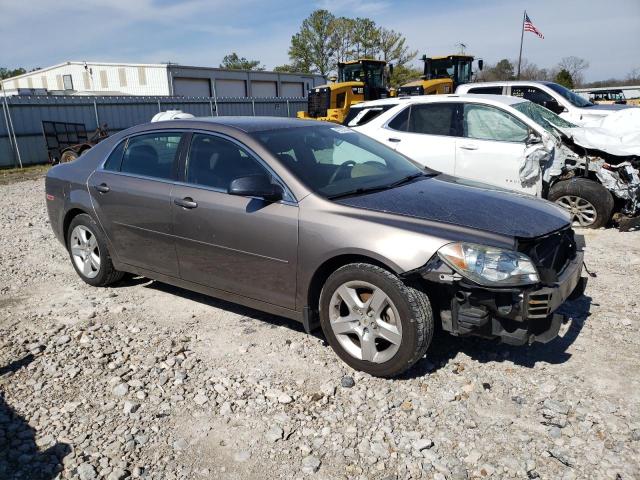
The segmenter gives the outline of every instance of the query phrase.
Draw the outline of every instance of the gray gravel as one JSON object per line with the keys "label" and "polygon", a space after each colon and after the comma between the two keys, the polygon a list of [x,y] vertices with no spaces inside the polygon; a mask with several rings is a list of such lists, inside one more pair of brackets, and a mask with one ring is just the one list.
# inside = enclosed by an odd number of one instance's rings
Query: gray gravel
{"label": "gray gravel", "polygon": [[42,179],[0,186],[0,444],[0,478],[159,479],[229,478],[460,479],[475,478],[640,479],[640,233],[621,233],[614,230],[587,231],[587,263],[599,276],[590,280],[587,296],[571,304],[566,311],[572,318],[556,342],[515,349],[488,341],[437,335],[427,356],[403,379],[381,380],[348,369],[318,336],[306,336],[299,324],[144,279],[130,278],[113,288],[95,289],[77,278],[63,249],[48,227]]}

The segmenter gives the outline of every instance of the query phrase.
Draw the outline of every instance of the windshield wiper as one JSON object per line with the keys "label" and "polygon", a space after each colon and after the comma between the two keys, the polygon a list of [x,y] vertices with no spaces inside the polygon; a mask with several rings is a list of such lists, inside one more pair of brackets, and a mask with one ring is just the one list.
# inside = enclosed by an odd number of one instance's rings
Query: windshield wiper
{"label": "windshield wiper", "polygon": [[422,176],[426,177],[438,175],[437,173],[427,172],[419,172],[406,176],[399,180],[390,184],[372,187],[362,187],[330,196],[326,197],[332,200],[360,194],[382,191],[394,188],[409,182],[414,179]]}

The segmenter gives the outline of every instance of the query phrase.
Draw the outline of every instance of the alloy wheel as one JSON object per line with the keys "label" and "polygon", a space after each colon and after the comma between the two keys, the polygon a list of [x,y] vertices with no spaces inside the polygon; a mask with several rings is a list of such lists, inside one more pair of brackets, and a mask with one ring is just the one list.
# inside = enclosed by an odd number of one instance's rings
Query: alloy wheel
{"label": "alloy wheel", "polygon": [[100,269],[100,252],[96,237],[88,228],[82,225],[78,225],[73,230],[71,235],[70,246],[71,254],[74,262],[78,270],[87,278],[96,278]]}
{"label": "alloy wheel", "polygon": [[587,227],[593,224],[597,218],[597,213],[595,208],[592,203],[581,197],[568,195],[557,198],[556,203],[570,213],[572,224],[575,226]]}
{"label": "alloy wheel", "polygon": [[391,298],[381,289],[372,284],[362,281],[350,281],[341,285],[332,295],[329,306],[329,320],[332,331],[341,346],[354,358],[375,363],[383,363],[394,357],[400,346],[402,339],[402,328],[399,313]]}

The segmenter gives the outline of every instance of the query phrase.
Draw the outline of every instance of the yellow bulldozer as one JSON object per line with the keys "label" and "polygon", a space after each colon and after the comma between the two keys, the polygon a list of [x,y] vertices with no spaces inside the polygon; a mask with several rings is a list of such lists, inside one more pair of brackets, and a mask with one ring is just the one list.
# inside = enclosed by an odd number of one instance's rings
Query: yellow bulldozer
{"label": "yellow bulldozer", "polygon": [[307,111],[296,112],[298,118],[314,119],[342,123],[347,115],[351,106],[364,101],[390,97],[389,79],[394,67],[380,60],[362,58],[356,60],[338,63],[338,75],[335,82],[313,88],[308,93],[308,106]]}
{"label": "yellow bulldozer", "polygon": [[[433,57],[422,56],[424,64],[424,74],[420,79],[406,84],[398,88],[398,96],[415,95],[446,94],[453,93],[458,85],[471,82],[473,74],[472,67],[474,56],[459,54],[445,56]],[[483,62],[480,58],[478,61],[478,69],[482,70],[483,66]]]}

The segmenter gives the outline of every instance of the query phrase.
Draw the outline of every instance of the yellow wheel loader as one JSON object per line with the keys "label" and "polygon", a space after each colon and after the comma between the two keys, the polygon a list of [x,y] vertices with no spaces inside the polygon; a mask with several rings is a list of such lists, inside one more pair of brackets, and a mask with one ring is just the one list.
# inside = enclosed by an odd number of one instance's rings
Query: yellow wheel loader
{"label": "yellow wheel loader", "polygon": [[314,119],[342,123],[349,112],[350,106],[365,101],[390,97],[389,78],[393,70],[392,64],[388,68],[385,61],[371,59],[360,59],[338,64],[338,76],[336,82],[316,87],[308,91],[308,110],[297,112],[297,118]]}
{"label": "yellow wheel loader", "polygon": [[[415,95],[446,94],[453,93],[458,85],[471,82],[473,74],[472,67],[474,57],[460,54],[458,55],[452,55],[436,57],[429,57],[423,56],[424,66],[424,73],[421,79],[405,84],[398,88],[398,96]],[[478,59],[478,69],[482,71],[483,65],[483,61]]]}

